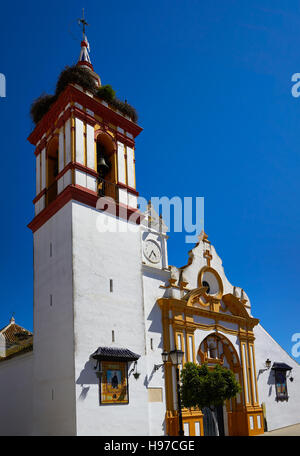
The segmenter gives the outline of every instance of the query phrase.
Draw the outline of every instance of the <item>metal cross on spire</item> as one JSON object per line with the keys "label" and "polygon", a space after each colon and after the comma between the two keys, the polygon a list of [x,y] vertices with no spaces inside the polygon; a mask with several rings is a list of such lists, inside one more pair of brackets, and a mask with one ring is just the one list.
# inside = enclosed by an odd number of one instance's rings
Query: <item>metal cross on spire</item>
{"label": "metal cross on spire", "polygon": [[82,25],[83,39],[84,41],[85,37],[85,27],[89,25],[86,21],[84,17],[84,7],[82,10],[82,18],[80,19],[78,19],[78,24],[81,25]]}

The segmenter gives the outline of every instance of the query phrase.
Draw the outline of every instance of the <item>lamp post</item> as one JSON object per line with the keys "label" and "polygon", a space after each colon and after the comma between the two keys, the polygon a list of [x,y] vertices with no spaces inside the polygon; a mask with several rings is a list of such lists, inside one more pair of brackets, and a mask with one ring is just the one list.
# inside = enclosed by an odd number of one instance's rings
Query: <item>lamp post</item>
{"label": "lamp post", "polygon": [[177,389],[178,414],[179,418],[179,436],[184,436],[184,432],[182,418],[181,402],[180,391],[180,380],[179,365],[182,364],[183,357],[184,353],[182,350],[174,349],[176,350],[173,350],[169,353],[172,363],[176,369]]}

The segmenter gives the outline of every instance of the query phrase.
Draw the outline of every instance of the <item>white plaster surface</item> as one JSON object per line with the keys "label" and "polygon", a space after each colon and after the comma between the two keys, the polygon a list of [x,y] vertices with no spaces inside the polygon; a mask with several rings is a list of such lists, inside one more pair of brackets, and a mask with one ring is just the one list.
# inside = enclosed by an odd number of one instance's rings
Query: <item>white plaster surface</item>
{"label": "white plaster surface", "polygon": [[[74,320],[76,402],[76,431],[78,435],[149,435],[148,402],[148,394],[144,383],[147,374],[145,354],[146,349],[141,270],[141,245],[139,232],[115,233],[98,231],[101,221],[110,216],[74,202],[72,218],[73,234]],[[125,347],[142,356],[138,362],[138,369],[141,375],[137,381],[131,374],[129,378],[129,404],[99,406],[99,384],[93,368],[95,362],[89,360],[90,355],[100,346],[112,346],[112,330],[115,334],[115,346]],[[113,292],[110,292],[110,279],[113,279]],[[128,224],[123,220],[117,220],[118,225]]]}
{"label": "white plaster surface", "polygon": [[134,156],[133,149],[127,146],[127,172],[128,180],[127,185],[133,188],[135,187],[134,174]]}
{"label": "white plaster surface", "polygon": [[118,148],[117,150],[118,158],[118,179],[120,183],[126,184],[126,179],[125,160],[124,156],[125,152],[125,148],[123,143],[118,142],[117,144]]}
{"label": "white plaster surface", "polygon": [[[58,212],[34,233],[34,354],[33,377],[33,410],[34,414],[32,431],[34,435],[75,435],[75,396],[74,371],[73,296],[72,257],[72,203],[70,202]],[[52,307],[50,296],[52,294]]]}
{"label": "white plaster surface", "polygon": [[83,187],[87,187],[87,174],[84,172],[80,170],[76,169],[75,172],[75,181],[76,185],[79,185]]}
{"label": "white plaster surface", "polygon": [[77,162],[84,165],[84,148],[83,121],[77,118],[75,120],[75,144],[76,162]]}
{"label": "white plaster surface", "polygon": [[[283,427],[300,423],[300,396],[299,392],[300,372],[300,366],[267,332],[260,324],[254,330],[256,339],[255,342],[256,367],[258,384],[258,391],[260,403],[264,402],[266,406],[266,410],[268,431]],[[276,402],[276,394],[274,381],[274,375],[272,370],[266,370],[264,362],[269,358],[272,362],[281,362],[286,364],[293,368],[291,375],[294,379],[293,383],[287,378],[287,386],[289,398],[288,401]]]}
{"label": "white plaster surface", "polygon": [[33,392],[33,352],[24,354],[0,363],[0,402],[1,406],[0,411],[0,436],[19,436],[32,434],[33,412],[33,404],[32,400]]}
{"label": "white plaster surface", "polygon": [[95,169],[95,148],[94,131],[94,127],[88,124],[87,125],[86,134],[87,154],[87,167],[92,168],[90,169]]}
{"label": "white plaster surface", "polygon": [[70,163],[71,159],[71,124],[70,119],[68,119],[65,124],[65,149],[66,161],[66,165]]}
{"label": "white plaster surface", "polygon": [[144,306],[144,312],[146,336],[147,368],[146,387],[161,387],[163,390],[163,402],[159,403],[149,403],[149,417],[150,435],[163,435],[165,432],[165,393],[164,368],[162,367],[155,371],[154,365],[162,364],[162,359],[161,354],[164,348],[163,344],[161,312],[159,307],[156,303],[157,299],[163,296],[165,290],[159,286],[167,284],[169,277],[169,271],[163,271],[153,267],[145,266],[143,269],[143,284]]}

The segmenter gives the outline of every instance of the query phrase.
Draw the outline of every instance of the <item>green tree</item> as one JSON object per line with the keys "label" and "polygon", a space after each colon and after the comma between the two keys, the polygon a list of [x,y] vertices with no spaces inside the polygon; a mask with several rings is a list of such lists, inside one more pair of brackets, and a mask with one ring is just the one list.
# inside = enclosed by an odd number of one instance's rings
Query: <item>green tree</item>
{"label": "green tree", "polygon": [[189,408],[197,407],[201,409],[206,407],[210,408],[213,414],[216,425],[217,425],[215,415],[215,407],[223,404],[225,400],[235,397],[241,390],[241,386],[237,381],[232,371],[217,364],[213,369],[209,369],[207,364],[199,365],[190,362],[186,363],[181,373],[181,397],[183,406]]}

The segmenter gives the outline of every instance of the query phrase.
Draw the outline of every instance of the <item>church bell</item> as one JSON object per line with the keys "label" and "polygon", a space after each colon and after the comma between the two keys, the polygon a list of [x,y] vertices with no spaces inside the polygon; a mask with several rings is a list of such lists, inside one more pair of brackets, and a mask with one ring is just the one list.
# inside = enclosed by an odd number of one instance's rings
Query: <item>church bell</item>
{"label": "church bell", "polygon": [[97,165],[98,171],[102,178],[105,175],[109,169],[109,165],[107,163],[104,157],[105,156],[100,156]]}

